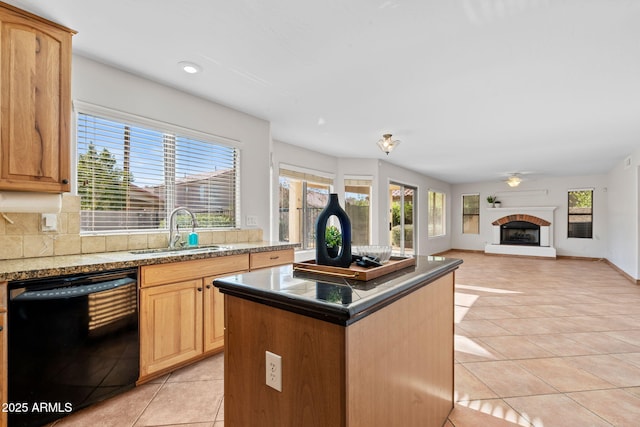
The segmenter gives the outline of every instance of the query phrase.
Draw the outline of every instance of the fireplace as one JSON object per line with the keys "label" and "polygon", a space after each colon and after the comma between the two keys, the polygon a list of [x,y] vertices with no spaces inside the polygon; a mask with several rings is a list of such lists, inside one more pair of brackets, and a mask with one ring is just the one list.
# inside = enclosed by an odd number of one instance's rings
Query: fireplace
{"label": "fireplace", "polygon": [[508,207],[506,208],[487,208],[487,214],[486,218],[492,226],[491,240],[485,243],[485,253],[513,255],[535,256],[556,258],[556,251],[553,245],[553,213],[556,207]]}
{"label": "fireplace", "polygon": [[500,245],[517,245],[540,246],[540,225],[538,225],[528,221],[511,221],[501,226],[500,241]]}

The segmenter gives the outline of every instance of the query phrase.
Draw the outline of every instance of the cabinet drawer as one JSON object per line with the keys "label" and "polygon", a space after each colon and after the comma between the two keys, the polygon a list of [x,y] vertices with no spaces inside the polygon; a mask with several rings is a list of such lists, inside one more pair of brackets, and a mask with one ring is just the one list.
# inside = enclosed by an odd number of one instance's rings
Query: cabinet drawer
{"label": "cabinet drawer", "polygon": [[294,249],[285,249],[285,250],[251,253],[250,256],[250,270],[293,263],[294,259]]}
{"label": "cabinet drawer", "polygon": [[187,261],[141,267],[141,287],[146,287],[204,277],[205,276],[218,276],[249,270],[249,254],[242,254],[240,255],[234,255]]}

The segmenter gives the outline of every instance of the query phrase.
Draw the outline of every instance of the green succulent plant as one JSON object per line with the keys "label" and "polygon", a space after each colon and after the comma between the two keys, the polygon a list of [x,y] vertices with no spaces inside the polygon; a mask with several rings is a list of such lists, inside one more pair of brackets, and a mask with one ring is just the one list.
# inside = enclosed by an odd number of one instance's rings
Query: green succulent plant
{"label": "green succulent plant", "polygon": [[336,247],[342,245],[342,236],[340,230],[335,226],[331,225],[326,228],[325,235],[325,242],[327,247]]}

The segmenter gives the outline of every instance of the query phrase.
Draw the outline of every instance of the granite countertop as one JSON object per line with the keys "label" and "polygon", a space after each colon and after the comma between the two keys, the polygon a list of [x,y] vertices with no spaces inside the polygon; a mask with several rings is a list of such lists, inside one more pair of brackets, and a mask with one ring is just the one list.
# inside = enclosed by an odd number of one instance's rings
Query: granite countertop
{"label": "granite countertop", "polygon": [[7,281],[49,277],[63,275],[103,271],[126,268],[133,268],[141,266],[208,258],[294,248],[300,245],[282,242],[264,242],[220,244],[221,249],[213,251],[205,251],[201,252],[185,250],[172,252],[138,253],[140,251],[128,251],[32,258],[27,258],[11,260],[0,260],[0,281]]}
{"label": "granite countertop", "polygon": [[454,270],[463,262],[459,259],[431,256],[417,256],[416,265],[364,282],[351,279],[337,278],[315,274],[303,273],[294,270],[292,265],[264,269],[253,272],[239,274],[215,280],[214,285],[224,293],[341,325],[348,325],[354,322]]}

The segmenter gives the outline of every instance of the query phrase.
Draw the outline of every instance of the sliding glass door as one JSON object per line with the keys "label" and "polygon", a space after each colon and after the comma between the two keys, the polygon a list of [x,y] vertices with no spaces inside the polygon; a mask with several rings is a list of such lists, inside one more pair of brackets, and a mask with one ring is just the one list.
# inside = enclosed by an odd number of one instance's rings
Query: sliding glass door
{"label": "sliding glass door", "polygon": [[389,186],[390,213],[389,223],[390,241],[393,248],[393,253],[404,256],[411,256],[415,255],[415,209],[415,196],[417,193],[416,188],[393,182]]}

